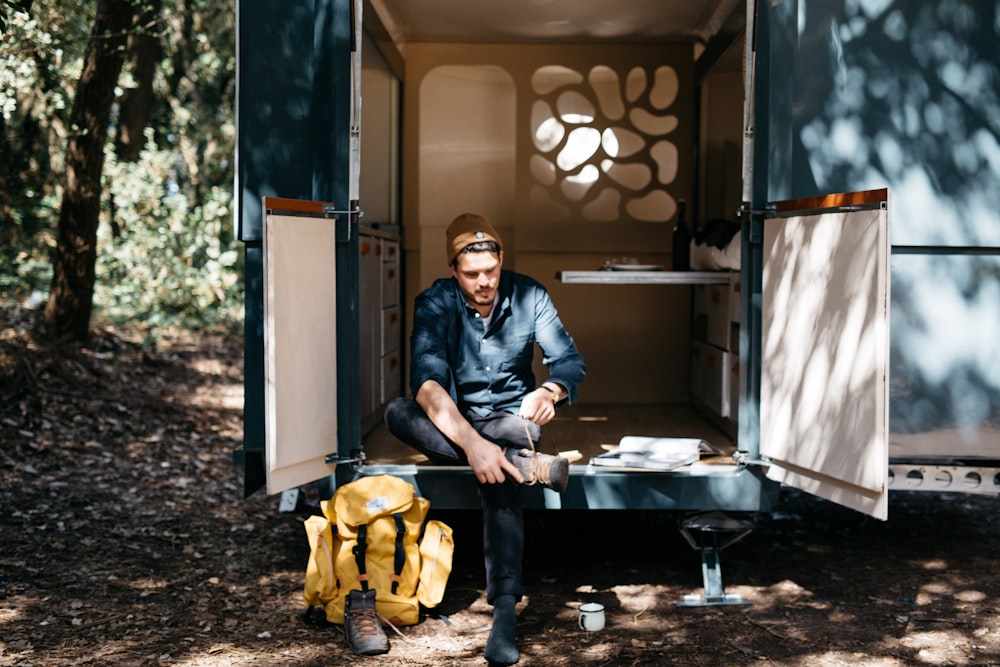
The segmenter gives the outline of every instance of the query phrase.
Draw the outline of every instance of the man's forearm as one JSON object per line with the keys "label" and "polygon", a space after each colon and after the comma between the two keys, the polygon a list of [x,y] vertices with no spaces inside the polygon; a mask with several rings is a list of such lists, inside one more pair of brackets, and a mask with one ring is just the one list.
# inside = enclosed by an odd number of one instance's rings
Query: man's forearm
{"label": "man's forearm", "polygon": [[478,435],[469,423],[461,414],[457,406],[447,391],[437,381],[429,380],[422,384],[417,393],[415,399],[428,417],[438,430],[450,440],[464,450],[469,442]]}
{"label": "man's forearm", "polygon": [[438,430],[453,443],[463,450],[470,466],[480,483],[502,483],[508,475],[519,483],[524,479],[511,462],[506,459],[501,448],[481,436],[463,416],[447,391],[439,383],[429,379],[419,388],[415,399]]}

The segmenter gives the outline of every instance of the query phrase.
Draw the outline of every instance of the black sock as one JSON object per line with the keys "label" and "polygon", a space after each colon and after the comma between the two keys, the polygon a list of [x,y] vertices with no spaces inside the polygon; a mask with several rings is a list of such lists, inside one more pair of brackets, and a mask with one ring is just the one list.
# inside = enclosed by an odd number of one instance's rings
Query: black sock
{"label": "black sock", "polygon": [[484,654],[485,658],[491,663],[501,665],[511,665],[520,660],[516,642],[516,624],[515,597],[511,595],[501,595],[494,602],[494,610],[492,627]]}

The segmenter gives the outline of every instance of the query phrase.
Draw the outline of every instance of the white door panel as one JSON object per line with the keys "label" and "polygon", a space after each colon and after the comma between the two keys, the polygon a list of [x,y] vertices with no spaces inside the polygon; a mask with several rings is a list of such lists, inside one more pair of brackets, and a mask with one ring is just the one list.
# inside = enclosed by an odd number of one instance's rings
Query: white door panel
{"label": "white door panel", "polygon": [[335,222],[330,219],[289,214],[265,213],[263,242],[265,295],[264,302],[266,465],[268,495],[317,480],[330,474],[334,467],[325,462],[326,455],[337,451],[337,347]]}
{"label": "white door panel", "polygon": [[888,425],[888,348],[889,260],[888,211],[884,208],[826,212],[765,220],[762,298],[760,453],[772,463],[768,473],[771,478],[879,518],[887,517]]}

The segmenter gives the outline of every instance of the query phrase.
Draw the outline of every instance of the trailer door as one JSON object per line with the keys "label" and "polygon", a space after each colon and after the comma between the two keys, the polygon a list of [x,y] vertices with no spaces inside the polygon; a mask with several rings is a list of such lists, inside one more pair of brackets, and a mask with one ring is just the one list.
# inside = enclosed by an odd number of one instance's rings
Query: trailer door
{"label": "trailer door", "polygon": [[338,277],[336,256],[337,220],[321,215],[323,205],[315,202],[293,202],[299,210],[280,210],[274,207],[289,201],[265,198],[263,223],[265,427],[267,493],[272,494],[330,475],[333,469],[325,460],[337,449],[338,425],[338,334],[337,319]]}
{"label": "trailer door", "polygon": [[244,474],[244,493],[248,496],[266,483],[268,494],[310,482],[331,473],[323,454],[336,456],[360,440],[357,413],[357,374],[346,361],[358,358],[357,334],[347,334],[357,316],[357,239],[359,168],[361,0],[237,0],[237,73],[236,236],[245,246],[244,393],[244,438],[233,458]]}
{"label": "trailer door", "polygon": [[760,407],[760,455],[770,462],[768,477],[876,517],[887,519],[889,245],[887,192],[882,190],[776,204],[774,213],[764,218],[761,296]]}

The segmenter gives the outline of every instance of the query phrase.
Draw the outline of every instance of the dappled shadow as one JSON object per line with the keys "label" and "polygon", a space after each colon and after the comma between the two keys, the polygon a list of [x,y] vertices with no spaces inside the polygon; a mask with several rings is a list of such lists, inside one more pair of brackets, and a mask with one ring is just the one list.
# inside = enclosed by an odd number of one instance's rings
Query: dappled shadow
{"label": "dappled shadow", "polygon": [[[900,434],[930,432],[931,438],[896,438],[894,455],[995,455],[1000,442],[1000,268],[1000,189],[996,188],[1000,139],[1000,42],[997,38],[997,9],[994,5],[956,0],[895,0],[878,3],[810,2],[809,6],[780,2],[769,11],[773,61],[769,77],[771,114],[768,200],[776,200],[887,187],[891,194],[892,263],[891,340],[891,431]],[[982,248],[981,254],[964,254],[965,247]]]}
{"label": "dappled shadow", "polygon": [[765,226],[761,358],[761,452],[795,474],[795,467],[803,468],[819,478],[827,493],[837,493],[829,477],[873,498],[869,511],[880,514],[877,499],[885,469],[887,450],[885,413],[886,409],[888,243],[885,229],[886,211],[877,209],[847,213],[835,212],[768,221]]}
{"label": "dappled shadow", "polygon": [[[125,345],[114,354],[87,357],[97,374],[114,380],[114,401],[95,385],[92,390],[46,395],[38,424],[4,415],[0,453],[0,529],[0,664],[235,665],[323,665],[338,664],[481,665],[491,612],[485,601],[479,511],[430,511],[456,528],[456,565],[442,606],[417,625],[390,632],[391,653],[385,658],[361,658],[349,652],[339,626],[317,627],[303,622],[302,588],[308,545],[301,521],[315,510],[311,499],[291,513],[277,513],[277,499],[258,495],[240,502],[240,485],[228,461],[240,415],[223,391],[212,404],[204,391],[214,383],[225,388],[239,373],[239,349],[217,344],[207,350],[181,343],[142,358],[141,348]],[[1000,660],[995,601],[1000,592],[994,555],[1000,551],[1000,538],[990,525],[996,499],[938,495],[894,495],[889,523],[883,523],[806,496],[789,493],[777,514],[760,516],[758,530],[721,553],[725,588],[755,603],[750,607],[679,609],[674,605],[686,595],[701,593],[700,558],[677,532],[678,513],[627,510],[527,511],[526,596],[519,607],[519,635],[524,665],[742,664],[765,659],[775,664],[918,663],[985,664]],[[588,635],[577,627],[577,605],[594,599],[608,608],[608,629]]]}

